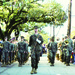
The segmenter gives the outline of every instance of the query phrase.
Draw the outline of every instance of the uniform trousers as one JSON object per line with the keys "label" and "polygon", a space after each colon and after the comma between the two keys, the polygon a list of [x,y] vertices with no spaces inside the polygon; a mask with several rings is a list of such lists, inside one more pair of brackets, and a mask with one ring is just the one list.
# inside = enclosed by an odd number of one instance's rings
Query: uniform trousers
{"label": "uniform trousers", "polygon": [[32,58],[31,56],[31,64],[32,68],[38,69],[36,68],[38,68],[38,64],[40,59],[40,53],[35,53],[35,58]]}

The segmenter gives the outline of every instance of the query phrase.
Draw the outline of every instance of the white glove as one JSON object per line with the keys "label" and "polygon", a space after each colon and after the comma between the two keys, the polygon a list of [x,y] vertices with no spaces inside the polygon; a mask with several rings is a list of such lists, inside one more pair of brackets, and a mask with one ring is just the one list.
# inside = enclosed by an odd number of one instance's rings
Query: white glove
{"label": "white glove", "polygon": [[36,40],[40,45],[41,41],[40,40],[36,39]]}
{"label": "white glove", "polygon": [[31,47],[29,45],[28,48],[28,52],[30,52]]}

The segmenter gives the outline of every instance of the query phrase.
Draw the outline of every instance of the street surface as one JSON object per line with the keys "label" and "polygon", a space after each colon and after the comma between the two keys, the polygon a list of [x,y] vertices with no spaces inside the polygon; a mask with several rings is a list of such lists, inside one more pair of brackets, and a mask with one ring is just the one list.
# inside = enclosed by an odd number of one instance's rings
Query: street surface
{"label": "street surface", "polygon": [[[39,64],[38,67],[39,65],[37,72],[39,73],[36,74],[31,74],[33,75],[75,75],[75,65],[71,63],[70,66],[63,65],[65,64],[57,60],[55,60],[55,66],[51,67],[50,64],[51,63],[48,63],[47,55],[46,54],[42,54],[44,55],[40,58]],[[1,67],[1,62],[0,65],[0,75],[31,75],[30,73],[32,68],[31,67],[31,57],[29,57],[29,59],[27,63],[21,67],[18,67],[18,62],[17,61],[12,64],[13,65],[9,65],[6,67]]]}

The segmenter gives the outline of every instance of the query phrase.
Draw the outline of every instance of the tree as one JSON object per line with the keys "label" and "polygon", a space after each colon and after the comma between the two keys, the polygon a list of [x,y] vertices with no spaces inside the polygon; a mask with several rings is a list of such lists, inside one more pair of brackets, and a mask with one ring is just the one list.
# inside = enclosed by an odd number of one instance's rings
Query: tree
{"label": "tree", "polygon": [[[14,0],[14,1],[12,0],[8,1],[10,0],[6,1],[8,0],[5,1],[1,0],[2,2],[0,4],[1,4],[0,9],[1,7],[0,12],[0,20],[1,24],[0,22],[1,27],[0,31],[1,33],[0,36],[3,40],[6,35],[7,35],[9,39],[10,37],[10,33],[11,35],[12,31],[19,32],[23,30],[24,30],[24,28],[28,31],[34,30],[33,29],[33,28],[35,24],[39,25],[39,28],[43,26],[43,27],[46,26],[46,23],[51,23],[51,25],[54,21],[56,24],[57,25],[59,25],[66,21],[67,17],[66,19],[66,14],[62,9],[61,5],[55,2],[54,2],[47,4],[43,4],[43,5],[36,2],[39,0]],[[4,27],[5,25],[5,30],[6,31],[2,30],[2,26]],[[1,36],[1,34],[2,34],[4,35]]]}

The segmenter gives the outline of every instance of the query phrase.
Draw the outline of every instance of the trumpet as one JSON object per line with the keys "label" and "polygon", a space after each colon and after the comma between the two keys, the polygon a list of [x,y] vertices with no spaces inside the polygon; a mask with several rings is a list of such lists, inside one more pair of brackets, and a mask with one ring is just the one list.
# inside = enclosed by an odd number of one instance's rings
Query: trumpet
{"label": "trumpet", "polygon": [[3,48],[3,44],[1,42],[0,44],[0,48]]}
{"label": "trumpet", "polygon": [[66,46],[69,45],[69,41],[67,40],[64,41],[64,42]]}
{"label": "trumpet", "polygon": [[67,40],[65,40],[65,44],[69,44],[69,41]]}

